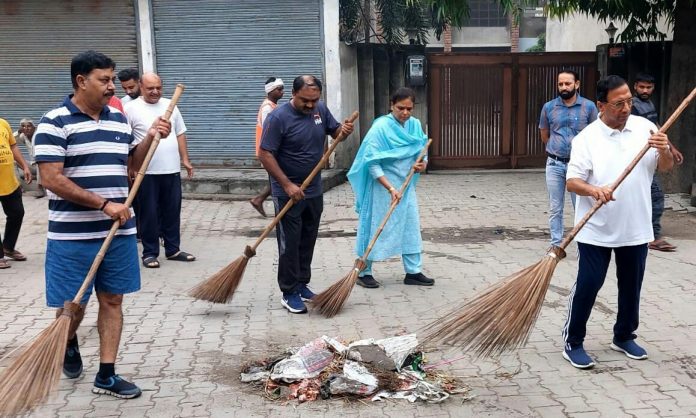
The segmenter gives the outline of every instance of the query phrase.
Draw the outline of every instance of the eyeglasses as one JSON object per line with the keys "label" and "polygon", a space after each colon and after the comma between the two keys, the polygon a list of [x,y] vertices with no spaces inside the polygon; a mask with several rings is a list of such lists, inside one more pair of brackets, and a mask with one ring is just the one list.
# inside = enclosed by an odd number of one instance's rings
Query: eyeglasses
{"label": "eyeglasses", "polygon": [[620,110],[624,108],[627,104],[629,106],[627,107],[632,107],[633,102],[633,98],[629,98],[627,99],[611,103],[605,102],[606,104],[616,110]]}

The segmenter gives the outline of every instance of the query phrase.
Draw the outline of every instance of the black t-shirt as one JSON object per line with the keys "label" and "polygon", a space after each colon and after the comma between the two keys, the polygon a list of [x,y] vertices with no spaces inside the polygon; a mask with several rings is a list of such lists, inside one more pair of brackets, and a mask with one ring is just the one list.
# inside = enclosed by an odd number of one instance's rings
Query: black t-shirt
{"label": "black t-shirt", "polygon": [[[311,114],[305,114],[297,110],[288,102],[278,107],[268,115],[264,123],[260,148],[272,152],[280,167],[292,183],[300,185],[307,177],[320,160],[323,154],[326,135],[332,134],[340,125],[334,118],[323,102],[319,101]],[[304,192],[307,198],[316,197],[322,195],[321,175],[318,174]],[[278,197],[288,197],[275,178],[271,177],[272,195]]]}
{"label": "black t-shirt", "polygon": [[658,123],[658,115],[656,109],[654,105],[650,99],[644,101],[637,96],[634,96],[633,101],[632,109],[631,113],[634,115],[641,116],[647,119],[657,125]]}

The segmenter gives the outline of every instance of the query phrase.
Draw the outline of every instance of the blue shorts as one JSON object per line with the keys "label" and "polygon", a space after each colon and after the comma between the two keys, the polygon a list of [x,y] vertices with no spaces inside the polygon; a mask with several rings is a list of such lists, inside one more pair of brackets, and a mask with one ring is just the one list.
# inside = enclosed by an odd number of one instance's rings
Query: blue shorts
{"label": "blue shorts", "polygon": [[[103,239],[79,240],[54,240],[48,239],[45,260],[46,300],[49,307],[62,308],[65,301],[70,301],[75,297],[85,278],[103,242]],[[140,273],[137,247],[135,234],[126,236],[115,236],[92,282],[81,300],[81,304],[87,303],[94,287],[97,292],[104,292],[114,294],[125,294],[140,290]]]}

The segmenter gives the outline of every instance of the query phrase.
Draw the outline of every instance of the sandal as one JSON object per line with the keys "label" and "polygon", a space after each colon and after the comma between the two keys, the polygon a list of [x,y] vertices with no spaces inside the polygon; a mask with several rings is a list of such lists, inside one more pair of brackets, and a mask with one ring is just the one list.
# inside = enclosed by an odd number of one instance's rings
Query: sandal
{"label": "sandal", "polygon": [[6,269],[11,267],[11,265],[4,259],[0,259],[0,269]]}
{"label": "sandal", "polygon": [[4,256],[15,261],[26,261],[27,257],[20,252],[16,250],[9,250],[5,248],[3,248]]}
{"label": "sandal", "polygon": [[178,251],[178,252],[171,256],[166,257],[169,260],[178,261],[191,262],[196,260],[196,257],[188,253],[182,251]]}
{"label": "sandal", "polygon": [[265,218],[267,216],[264,209],[263,204],[256,204],[253,199],[250,199],[249,202],[252,206],[261,216]]}
{"label": "sandal", "polygon": [[145,257],[147,258],[143,258],[142,262],[144,267],[149,268],[159,268],[160,266],[159,262],[156,257]]}
{"label": "sandal", "polygon": [[654,250],[666,252],[673,252],[675,251],[677,247],[667,242],[662,239],[658,239],[654,241],[649,243],[648,244],[648,248]]}

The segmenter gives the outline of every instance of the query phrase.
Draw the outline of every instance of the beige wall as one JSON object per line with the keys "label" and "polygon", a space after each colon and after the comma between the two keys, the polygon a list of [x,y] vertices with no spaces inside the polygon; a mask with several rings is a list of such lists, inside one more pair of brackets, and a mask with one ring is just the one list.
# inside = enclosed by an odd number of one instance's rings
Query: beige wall
{"label": "beige wall", "polygon": [[[598,21],[597,19],[580,14],[574,14],[567,17],[562,21],[555,18],[548,18],[546,28],[546,52],[573,51],[595,51],[598,44],[607,44],[609,41],[609,37],[604,29],[609,26],[609,22]],[[667,33],[667,40],[672,40],[672,32],[671,27],[668,32],[666,24],[662,24],[660,27],[662,31]],[[616,37],[626,25],[618,21],[614,21],[614,24],[618,29]]]}

